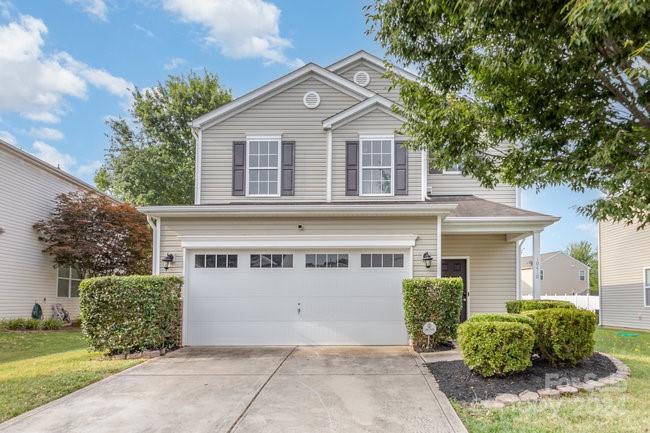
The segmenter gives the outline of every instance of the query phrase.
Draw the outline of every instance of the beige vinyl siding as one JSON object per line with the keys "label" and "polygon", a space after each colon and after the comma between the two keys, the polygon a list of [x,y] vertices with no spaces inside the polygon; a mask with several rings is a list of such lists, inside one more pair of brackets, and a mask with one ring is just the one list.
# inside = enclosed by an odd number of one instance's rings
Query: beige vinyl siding
{"label": "beige vinyl siding", "polygon": [[[227,119],[203,131],[201,179],[201,204],[243,201],[321,201],[326,199],[326,181],[327,143],[326,134],[322,127],[322,120],[335,114],[359,102],[359,100],[323,82],[311,74],[306,79]],[[284,197],[252,197],[232,196],[232,141],[244,141],[247,135],[281,135],[282,140],[295,141],[295,195]],[[306,108],[303,103],[303,97],[307,91],[315,91],[319,93],[321,100],[319,107],[312,109]]]}
{"label": "beige vinyl siding", "polygon": [[516,242],[507,242],[504,234],[481,234],[479,235],[442,235],[442,258],[461,257],[469,256],[469,313],[505,312],[505,301],[516,299]]}
{"label": "beige vinyl siding", "polygon": [[482,187],[478,181],[470,177],[465,177],[459,174],[428,174],[428,185],[429,193],[433,195],[466,195],[471,194],[484,199],[511,206],[516,206],[516,191],[515,187],[505,184],[499,184],[493,189],[489,189]]}
{"label": "beige vinyl siding", "polygon": [[[563,254],[559,253],[541,261],[540,266],[544,273],[544,278],[541,282],[541,294],[546,295],[582,294],[589,291],[589,267]],[[528,295],[532,294],[532,269],[525,269],[521,271],[522,279],[522,295]],[[585,272],[585,280],[581,281],[578,274],[581,269]]]}
{"label": "beige vinyl siding", "polygon": [[76,190],[76,185],[50,173],[5,150],[0,148],[0,227],[4,231],[0,235],[0,318],[19,317],[29,317],[35,302],[41,303],[45,317],[51,317],[51,304],[60,303],[76,317],[78,313],[78,298],[57,298],[57,273],[50,258],[41,251],[45,247],[38,239],[33,224],[42,219],[47,218],[54,205],[54,199],[58,194]]}
{"label": "beige vinyl siding", "polygon": [[600,313],[603,326],[610,326],[646,329],[650,329],[650,307],[644,307],[643,268],[650,267],[650,230],[636,231],[636,225],[627,226],[608,222],[601,222],[599,226],[600,246],[600,283],[601,309]]}
{"label": "beige vinyl siding", "polygon": [[353,81],[354,74],[358,71],[366,71],[369,75],[370,81],[366,88],[395,102],[400,102],[399,93],[399,88],[390,88],[390,80],[383,76],[385,72],[383,68],[381,68],[362,59],[357,61],[336,72],[339,75],[351,81]]}
{"label": "beige vinyl siding", "polygon": [[[414,234],[418,236],[413,254],[414,260],[414,276],[435,276],[435,267],[427,269],[421,259],[424,252],[428,252],[436,259],[436,217],[390,218],[377,217],[367,218],[243,218],[236,219],[196,218],[162,218],[161,233],[161,257],[171,252],[176,258],[167,273],[183,274],[183,253],[179,236],[187,235],[206,236],[230,235],[228,236],[245,235],[253,236],[258,235],[363,235]],[[297,228],[300,223],[304,226],[302,232]]]}
{"label": "beige vinyl siding", "polygon": [[[346,170],[345,164],[346,158],[346,141],[354,141],[359,140],[359,134],[372,135],[393,134],[401,125],[401,121],[380,109],[376,109],[338,128],[333,131],[332,170],[332,201],[359,200],[421,200],[422,182],[421,152],[417,151],[409,152],[408,163],[408,195],[401,195],[392,197],[380,196],[345,196]],[[395,136],[395,140],[406,139],[400,136]]]}

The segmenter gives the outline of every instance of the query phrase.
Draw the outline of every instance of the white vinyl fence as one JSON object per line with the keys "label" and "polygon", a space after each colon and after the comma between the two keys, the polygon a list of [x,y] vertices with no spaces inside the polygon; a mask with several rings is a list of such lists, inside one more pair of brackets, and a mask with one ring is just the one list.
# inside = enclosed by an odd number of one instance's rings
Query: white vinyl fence
{"label": "white vinyl fence", "polygon": [[[547,300],[551,300],[568,301],[573,303],[577,308],[586,309],[591,311],[595,311],[599,309],[599,296],[591,295],[542,295],[540,299]],[[532,299],[532,295],[524,295],[521,299]]]}

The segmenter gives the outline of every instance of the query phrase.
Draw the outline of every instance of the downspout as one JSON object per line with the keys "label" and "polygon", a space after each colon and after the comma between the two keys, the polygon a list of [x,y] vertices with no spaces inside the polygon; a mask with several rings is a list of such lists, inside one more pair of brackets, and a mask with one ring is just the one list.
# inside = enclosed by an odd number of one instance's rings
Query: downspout
{"label": "downspout", "polygon": [[326,130],[327,138],[327,150],[326,148],[327,156],[327,164],[326,168],[327,172],[326,175],[326,201],[331,203],[332,199],[332,159],[333,143],[332,132],[331,128]]}

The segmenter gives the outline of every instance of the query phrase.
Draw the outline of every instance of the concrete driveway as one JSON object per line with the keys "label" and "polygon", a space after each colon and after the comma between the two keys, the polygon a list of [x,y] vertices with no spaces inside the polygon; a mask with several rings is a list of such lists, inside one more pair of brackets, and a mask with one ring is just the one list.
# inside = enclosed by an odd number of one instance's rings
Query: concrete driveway
{"label": "concrete driveway", "polygon": [[444,395],[437,390],[435,382],[414,352],[404,347],[231,347],[227,348],[186,348],[140,365],[29,412],[0,425],[0,432],[98,433],[139,432],[274,432],[280,433],[343,432],[446,432],[465,433],[465,429]]}

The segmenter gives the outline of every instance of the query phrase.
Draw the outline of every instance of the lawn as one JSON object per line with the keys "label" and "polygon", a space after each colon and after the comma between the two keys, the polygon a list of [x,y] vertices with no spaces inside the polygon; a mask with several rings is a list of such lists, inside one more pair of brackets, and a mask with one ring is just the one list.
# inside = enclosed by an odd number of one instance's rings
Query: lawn
{"label": "lawn", "polygon": [[639,332],[637,337],[627,337],[619,335],[620,330],[598,329],[596,335],[596,350],[611,354],[620,359],[631,368],[631,378],[622,385],[587,395],[513,406],[500,410],[470,409],[464,408],[454,402],[453,404],[470,433],[544,433],[548,432],[577,433],[605,432],[610,433],[637,433],[650,432],[650,411],[648,407],[648,396],[650,396],[650,333]]}
{"label": "lawn", "polygon": [[79,330],[57,331],[0,332],[0,422],[46,403],[141,362],[137,360],[105,360],[97,353],[89,352],[88,347]]}

